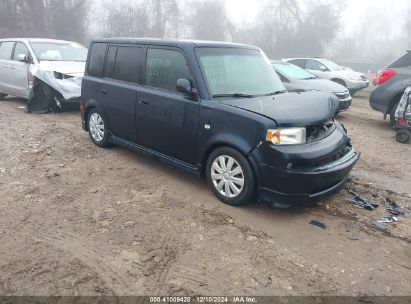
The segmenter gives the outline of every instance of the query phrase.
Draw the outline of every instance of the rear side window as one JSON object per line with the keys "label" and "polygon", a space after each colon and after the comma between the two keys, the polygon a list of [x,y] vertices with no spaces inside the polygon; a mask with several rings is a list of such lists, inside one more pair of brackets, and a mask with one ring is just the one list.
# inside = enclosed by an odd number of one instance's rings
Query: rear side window
{"label": "rear side window", "polygon": [[30,55],[29,51],[27,47],[24,43],[18,42],[17,41],[14,51],[13,56],[13,60],[18,60],[18,55],[23,54],[28,58],[30,57]]}
{"label": "rear side window", "polygon": [[[116,53],[115,60],[114,69],[110,66],[109,61],[107,63],[107,68],[111,69],[110,73],[112,74],[111,78],[124,81],[141,84],[141,72],[142,68],[143,48],[135,46],[119,46]],[[109,58],[113,58],[114,52],[110,47],[109,51],[110,51],[108,61]]]}
{"label": "rear side window", "polygon": [[13,42],[2,42],[0,46],[0,59],[6,59],[10,60],[11,58],[12,51],[15,43]]}
{"label": "rear side window", "polygon": [[90,51],[90,56],[88,66],[88,74],[95,77],[102,77],[103,72],[104,64],[106,49],[106,43],[93,43],[93,44]]}
{"label": "rear side window", "polygon": [[287,61],[289,62],[300,67],[304,69],[306,68],[306,60],[304,59],[296,59],[295,60],[291,60]]}
{"label": "rear side window", "polygon": [[411,66],[411,54],[409,51],[408,53],[401,57],[389,66],[389,68],[400,68],[407,67]]}
{"label": "rear side window", "polygon": [[145,84],[149,86],[163,89],[171,91],[177,91],[176,86],[178,79],[186,79],[190,80],[191,76],[185,59],[182,53],[176,50],[162,49],[149,48],[147,52],[146,67]]}

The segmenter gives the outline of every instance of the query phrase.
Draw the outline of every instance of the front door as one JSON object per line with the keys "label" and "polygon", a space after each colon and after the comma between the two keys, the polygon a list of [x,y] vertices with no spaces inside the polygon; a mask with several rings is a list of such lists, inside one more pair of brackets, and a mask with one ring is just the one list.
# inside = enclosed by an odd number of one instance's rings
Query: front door
{"label": "front door", "polygon": [[108,127],[112,134],[116,136],[133,142],[137,142],[137,135],[135,115],[135,110],[138,94],[142,81],[142,67],[144,48],[140,46],[132,45],[109,45],[103,79],[101,80],[100,87],[99,100],[103,106],[105,116],[108,123]]}
{"label": "front door", "polygon": [[176,85],[178,79],[189,79],[194,84],[193,78],[190,72],[185,58],[183,54],[180,50],[172,48],[167,48],[149,47],[147,49],[145,69],[145,86],[140,90],[136,107],[136,118],[138,134],[138,141],[144,146],[187,163],[195,164],[197,157],[197,141],[199,106],[199,102],[191,97],[177,92]]}
{"label": "front door", "polygon": [[30,53],[27,47],[24,43],[20,42],[16,42],[12,56],[10,63],[9,61],[10,70],[10,74],[9,76],[11,93],[16,96],[28,98],[29,94],[28,81],[28,75],[29,63],[22,61],[18,61],[18,55],[25,55],[25,58],[30,59]]}

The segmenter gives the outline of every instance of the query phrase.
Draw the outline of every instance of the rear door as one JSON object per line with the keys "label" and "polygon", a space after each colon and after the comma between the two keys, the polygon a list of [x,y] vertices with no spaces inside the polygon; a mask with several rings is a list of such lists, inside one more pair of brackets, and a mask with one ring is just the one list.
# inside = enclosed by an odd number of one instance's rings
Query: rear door
{"label": "rear door", "polygon": [[0,93],[11,94],[12,94],[12,89],[10,75],[11,70],[10,67],[11,57],[15,42],[1,42],[0,47]]}
{"label": "rear door", "polygon": [[22,54],[26,56],[26,58],[30,58],[30,53],[27,47],[24,43],[20,42],[16,42],[12,55],[11,61],[9,63],[9,73],[8,78],[9,76],[11,94],[21,97],[28,98],[29,94],[28,85],[28,75],[29,63],[18,60],[18,55]]}
{"label": "rear door", "polygon": [[185,57],[182,51],[176,48],[156,47],[147,47],[145,66],[145,85],[140,92],[136,109],[136,117],[139,140],[142,145],[154,150],[190,164],[195,164],[197,157],[197,142],[199,102],[191,97],[178,92],[176,86],[178,79],[188,79],[194,87],[194,81]]}
{"label": "rear door", "polygon": [[137,142],[137,132],[135,116],[135,109],[137,101],[138,93],[142,83],[142,75],[144,47],[136,45],[109,45],[106,58],[106,65],[103,79],[100,84],[99,102],[101,103],[106,118],[108,122],[108,126],[113,135],[133,142]]}

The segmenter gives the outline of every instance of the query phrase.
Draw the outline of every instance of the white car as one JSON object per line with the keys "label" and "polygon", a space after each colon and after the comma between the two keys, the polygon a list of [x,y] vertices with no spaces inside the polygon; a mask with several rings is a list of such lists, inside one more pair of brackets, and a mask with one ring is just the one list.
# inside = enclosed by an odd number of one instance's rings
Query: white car
{"label": "white car", "polygon": [[328,79],[338,83],[348,88],[352,96],[359,91],[368,87],[369,85],[369,81],[366,75],[352,70],[352,69],[341,66],[337,64],[332,61],[326,59],[316,58],[288,58],[282,60],[288,62],[307,70],[313,74],[319,77],[324,79]]}
{"label": "white car", "polygon": [[60,111],[65,108],[79,108],[79,98],[81,94],[81,84],[85,68],[85,63],[87,56],[87,48],[75,42],[57,40],[41,39],[10,39],[0,39],[0,100],[9,95],[28,99],[27,111],[37,113],[45,113],[51,111]]}

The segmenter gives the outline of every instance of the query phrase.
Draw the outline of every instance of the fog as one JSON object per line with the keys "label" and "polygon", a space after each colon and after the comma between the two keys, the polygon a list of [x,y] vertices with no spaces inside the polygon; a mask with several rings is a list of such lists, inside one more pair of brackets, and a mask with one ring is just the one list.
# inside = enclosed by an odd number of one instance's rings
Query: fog
{"label": "fog", "polygon": [[95,37],[125,36],[215,40],[245,43],[258,45],[272,58],[278,58],[302,56],[326,57],[363,71],[380,69],[405,52],[409,45],[409,39],[411,32],[411,1],[403,0],[389,1],[379,0],[256,0],[252,1],[248,0],[1,0],[0,5],[0,37],[39,37],[72,40],[86,44]]}

